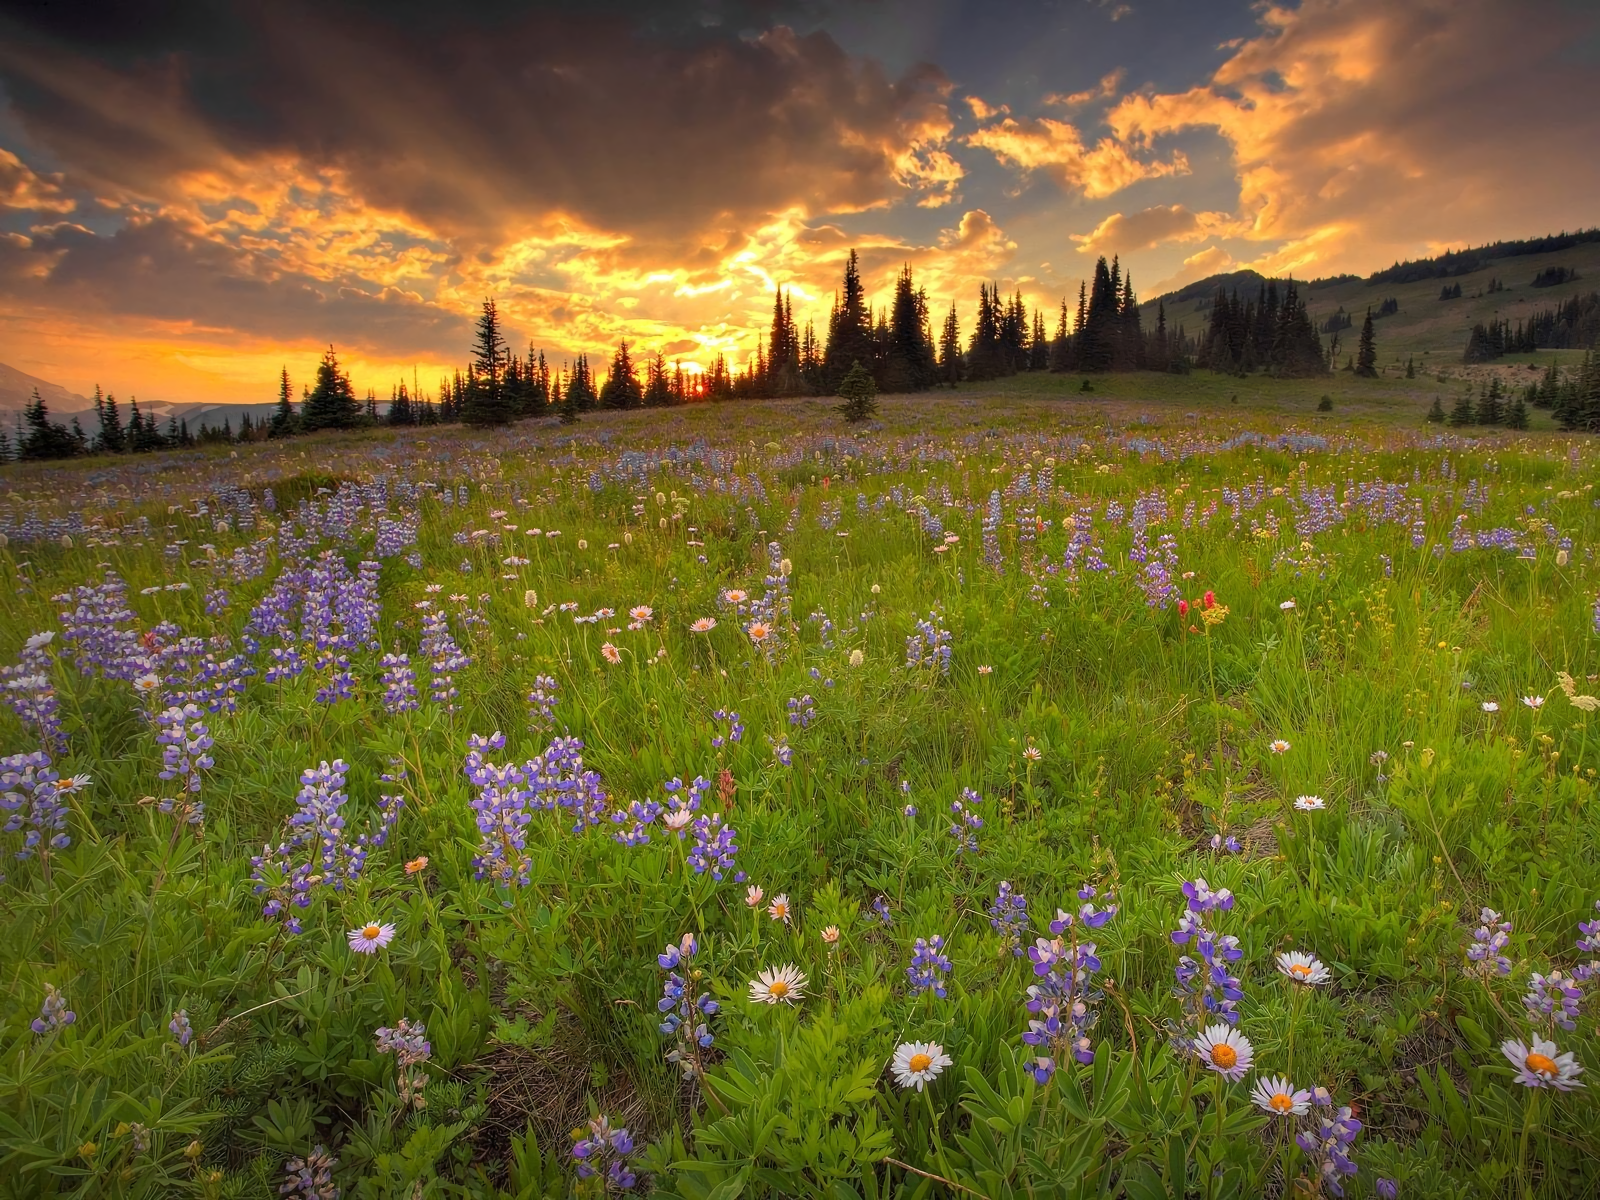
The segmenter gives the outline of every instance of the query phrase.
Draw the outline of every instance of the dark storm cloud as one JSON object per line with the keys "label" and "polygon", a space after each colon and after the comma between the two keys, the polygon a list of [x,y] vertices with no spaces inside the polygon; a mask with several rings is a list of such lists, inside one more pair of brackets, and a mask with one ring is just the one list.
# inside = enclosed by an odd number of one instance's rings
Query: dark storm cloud
{"label": "dark storm cloud", "polygon": [[93,16],[74,19],[45,4],[11,16],[0,64],[14,107],[31,139],[50,152],[70,178],[103,193],[128,193],[160,200],[176,175],[211,168],[220,157],[289,156],[311,167],[340,169],[369,204],[402,212],[446,236],[492,245],[531,212],[565,211],[604,229],[642,230],[697,227],[714,218],[765,213],[799,203],[817,211],[870,207],[905,191],[907,151],[948,133],[947,82],[937,68],[921,66],[892,81],[874,64],[850,58],[826,33],[798,34],[783,25],[748,34],[788,9],[764,4],[640,5],[490,6],[458,19],[453,8],[336,3],[313,8],[279,4],[185,18],[182,5],[156,5],[147,24],[120,12],[98,30]]}
{"label": "dark storm cloud", "polygon": [[290,271],[261,272],[248,255],[224,243],[199,237],[167,218],[130,223],[107,237],[70,222],[36,229],[31,237],[0,237],[0,293],[36,308],[66,310],[90,321],[99,312],[197,328],[245,329],[255,336],[286,341],[327,340],[376,352],[453,351],[469,338],[470,321],[398,289],[375,289],[356,280],[328,282]]}

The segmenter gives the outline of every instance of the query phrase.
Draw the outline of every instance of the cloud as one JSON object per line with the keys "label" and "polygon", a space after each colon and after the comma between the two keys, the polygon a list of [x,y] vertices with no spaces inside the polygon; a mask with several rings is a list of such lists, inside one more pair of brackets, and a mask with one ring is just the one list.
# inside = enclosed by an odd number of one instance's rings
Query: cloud
{"label": "cloud", "polygon": [[576,15],[527,14],[496,29],[407,27],[357,16],[349,10],[259,5],[238,62],[221,51],[209,58],[172,56],[127,66],[12,37],[0,49],[0,70],[18,83],[13,107],[30,137],[68,164],[68,177],[119,200],[172,201],[187,179],[225,162],[246,176],[262,158],[289,159],[308,171],[338,171],[370,207],[396,212],[449,238],[492,246],[515,234],[523,213],[559,209],[602,227],[636,230],[699,227],[723,214],[764,215],[800,202],[813,211],[860,211],[931,190],[948,195],[960,166],[941,150],[951,131],[948,79],[924,63],[891,80],[875,62],[851,58],[824,32],[801,35],[780,25],[754,36],[709,38],[687,46],[641,36],[617,19]]}
{"label": "cloud", "polygon": [[1233,223],[1228,213],[1216,212],[1194,212],[1179,204],[1167,206],[1154,206],[1126,216],[1119,212],[1110,215],[1088,234],[1070,236],[1079,244],[1077,252],[1088,255],[1113,253],[1126,255],[1130,252],[1153,248],[1165,243],[1198,241],[1230,229]]}
{"label": "cloud", "polygon": [[62,193],[60,175],[50,178],[41,177],[15,155],[0,147],[0,208],[37,212],[66,213],[75,210],[76,201]]}
{"label": "cloud", "polygon": [[1220,247],[1208,247],[1185,259],[1180,269],[1171,276],[1157,283],[1150,293],[1157,296],[1180,289],[1190,283],[1224,271],[1234,264],[1232,257]]}
{"label": "cloud", "polygon": [[1111,195],[1140,180],[1189,173],[1187,158],[1176,150],[1169,159],[1148,161],[1135,157],[1127,139],[1102,138],[1092,149],[1086,147],[1076,126],[1049,118],[1007,118],[966,135],[966,144],[989,150],[1003,163],[1028,172],[1043,171],[1063,187],[1093,199]]}
{"label": "cloud", "polygon": [[[1230,147],[1237,173],[1242,237],[1279,246],[1265,250],[1260,263],[1321,270],[1371,270],[1375,262],[1427,253],[1435,248],[1572,227],[1593,220],[1592,198],[1600,188],[1600,160],[1573,148],[1600,143],[1600,111],[1594,104],[1594,66],[1567,52],[1600,26],[1596,9],[1546,0],[1509,5],[1492,0],[1416,0],[1408,4],[1376,5],[1355,0],[1306,0],[1296,8],[1264,8],[1259,36],[1241,42],[1208,82],[1183,92],[1127,95],[1105,117],[1114,139],[1136,143],[1199,128],[1216,130]],[[1530,118],[1529,103],[1541,112],[1562,114],[1560,121]]]}
{"label": "cloud", "polygon": [[1052,93],[1044,95],[1042,103],[1067,107],[1078,107],[1099,99],[1115,96],[1120,88],[1121,83],[1126,74],[1125,68],[1118,67],[1101,78],[1097,86],[1093,88],[1068,94]]}

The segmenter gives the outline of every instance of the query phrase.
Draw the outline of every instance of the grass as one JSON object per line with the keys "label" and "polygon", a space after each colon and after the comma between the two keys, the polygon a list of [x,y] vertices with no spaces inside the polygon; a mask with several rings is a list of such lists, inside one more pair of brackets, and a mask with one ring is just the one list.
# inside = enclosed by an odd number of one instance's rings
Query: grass
{"label": "grass", "polygon": [[[659,1196],[1273,1196],[1330,1192],[1293,1134],[1354,1109],[1347,1194],[1371,1196],[1382,1178],[1414,1197],[1595,1195],[1600,1153],[1589,1091],[1520,1087],[1500,1043],[1547,1036],[1592,1072],[1600,1058],[1590,981],[1571,1031],[1524,1006],[1535,977],[1582,969],[1578,922],[1596,920],[1594,679],[1600,673],[1595,442],[1541,433],[1468,437],[1421,424],[1432,382],[1349,378],[1283,384],[1197,375],[1096,380],[1021,377],[982,389],[882,399],[876,424],[849,430],[822,400],[607,415],[494,433],[373,434],[7,472],[0,661],[24,661],[3,726],[7,753],[48,742],[24,701],[55,701],[64,740],[52,766],[93,780],[66,797],[65,845],[8,862],[0,892],[6,1069],[0,1076],[0,1195],[258,1196],[325,1162],[343,1195],[530,1197],[615,1190],[625,1172]],[[1236,1083],[1186,1049],[1218,1015],[1173,975],[1210,952],[1255,1062]],[[348,766],[332,858],[273,851],[321,801],[300,773],[338,759]],[[163,708],[188,700],[185,735],[213,741],[194,792],[164,778]],[[716,1003],[705,1047],[658,1029],[669,973]],[[426,1026],[425,1106],[375,1032],[405,1019]],[[1301,1117],[1275,1117],[1249,1101],[1256,1080],[1280,1074],[1333,1100]],[[899,1087],[888,1064],[906,1041],[939,1044],[954,1062],[921,1091]],[[1029,984],[1066,990],[1065,1034],[1025,1043]],[[752,1003],[750,981],[787,963],[808,977],[798,1004]],[[415,668],[418,707],[387,712],[384,654]],[[940,935],[939,997],[907,978],[915,942]],[[1292,950],[1326,964],[1326,986],[1297,987],[1276,966]],[[736,831],[717,880],[689,851],[724,825]],[[44,809],[14,781],[12,851]],[[1484,969],[1468,958],[1482,921],[1511,925]],[[395,927],[379,953],[353,953],[346,935],[371,921]],[[1025,898],[1025,920],[991,923],[1001,881]],[[127,588],[97,623],[62,614],[103,602],[108,570]],[[76,1019],[35,1033],[51,986]],[[353,873],[347,848],[379,831],[400,796],[396,820]],[[681,842],[664,817],[691,794],[696,807]],[[297,863],[318,881],[281,913]],[[656,960],[688,933],[695,953],[667,970]],[[1186,907],[1207,931],[1174,945]]]}

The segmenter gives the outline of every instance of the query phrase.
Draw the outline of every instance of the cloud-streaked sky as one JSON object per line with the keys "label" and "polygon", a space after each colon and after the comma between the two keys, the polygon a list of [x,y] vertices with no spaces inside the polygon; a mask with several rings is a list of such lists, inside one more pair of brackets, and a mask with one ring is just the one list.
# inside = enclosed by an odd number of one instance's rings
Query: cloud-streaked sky
{"label": "cloud-streaked sky", "polygon": [[769,321],[775,287],[791,289],[796,317],[823,326],[848,248],[857,247],[873,300],[886,304],[894,274],[909,262],[940,312],[956,298],[967,330],[980,278],[1053,309],[1103,254],[1119,254],[1143,297],[1240,265],[1305,277],[1371,269],[1445,248],[1600,224],[1600,7],[1587,0],[1315,0],[1279,6],[1235,0],[574,0],[556,3],[286,0],[228,5],[187,0],[0,3],[0,361],[73,388],[168,400],[269,401],[281,363],[303,379],[331,341],[363,390],[419,373],[430,392],[441,370],[464,361],[480,300],[497,297],[517,347],[607,357],[618,338],[692,362],[744,361]]}

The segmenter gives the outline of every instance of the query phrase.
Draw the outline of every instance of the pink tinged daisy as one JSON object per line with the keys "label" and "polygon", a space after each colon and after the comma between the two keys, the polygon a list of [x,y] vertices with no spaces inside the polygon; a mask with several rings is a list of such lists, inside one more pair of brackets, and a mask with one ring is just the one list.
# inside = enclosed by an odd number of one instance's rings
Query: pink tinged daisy
{"label": "pink tinged daisy", "polygon": [[806,975],[791,963],[781,967],[765,969],[749,985],[749,999],[753,1003],[775,1004],[779,1003],[792,1004],[802,999],[808,982]]}
{"label": "pink tinged daisy", "polygon": [[906,1042],[897,1047],[891,1061],[891,1070],[897,1083],[902,1089],[913,1088],[920,1091],[941,1073],[944,1068],[954,1064],[952,1059],[938,1043]]}
{"label": "pink tinged daisy", "polygon": [[742,604],[748,597],[747,593],[740,589],[730,589],[724,592],[724,600],[730,604]]}
{"label": "pink tinged daisy", "polygon": [[1298,951],[1279,953],[1276,957],[1277,969],[1290,980],[1296,983],[1308,986],[1319,986],[1327,984],[1331,979],[1331,974],[1325,965],[1315,957]]}
{"label": "pink tinged daisy", "polygon": [[633,621],[642,622],[649,622],[653,617],[653,607],[645,605],[632,607],[629,611],[629,616]]}
{"label": "pink tinged daisy", "polygon": [[668,811],[662,818],[664,826],[671,831],[676,832],[681,831],[689,825],[694,816],[694,812],[686,806]]}
{"label": "pink tinged daisy", "polygon": [[350,948],[357,953],[372,954],[385,947],[393,940],[395,933],[395,925],[388,923],[369,922],[361,927],[348,931],[347,936]]}
{"label": "pink tinged daisy", "polygon": [[608,641],[601,646],[601,653],[606,661],[614,665],[620,663],[622,658],[620,650],[615,645]]}
{"label": "pink tinged daisy", "polygon": [[747,887],[745,902],[750,907],[754,908],[759,907],[764,897],[764,891],[760,886],[752,884]]}
{"label": "pink tinged daisy", "polygon": [[765,641],[771,636],[772,628],[767,622],[757,621],[750,624],[747,628],[748,635],[753,642],[759,644]]}
{"label": "pink tinged daisy", "polygon": [[1283,739],[1276,739],[1271,742],[1269,747],[1272,753],[1277,755],[1281,755],[1289,751],[1291,744],[1287,741]]}
{"label": "pink tinged daisy", "polygon": [[1296,607],[1296,603],[1292,598],[1279,603],[1280,610],[1285,611],[1293,611]]}
{"label": "pink tinged daisy", "polygon": [[1531,709],[1537,711],[1542,707],[1545,701],[1545,697],[1541,696],[1524,696],[1521,701]]}
{"label": "pink tinged daisy", "polygon": [[1552,1087],[1563,1091],[1584,1087],[1583,1082],[1575,1078],[1585,1069],[1576,1063],[1572,1052],[1559,1053],[1555,1043],[1535,1036],[1531,1040],[1531,1047],[1518,1040],[1510,1039],[1501,1044],[1501,1051],[1516,1069],[1516,1082],[1530,1088]]}
{"label": "pink tinged daisy", "polygon": [[698,633],[707,633],[716,628],[717,623],[714,617],[703,617],[694,621],[690,627],[691,632]]}
{"label": "pink tinged daisy", "polygon": [[1499,706],[1497,702],[1490,700],[1482,702],[1481,709],[1485,714],[1493,714],[1499,711]]}
{"label": "pink tinged daisy", "polygon": [[1250,1095],[1253,1103],[1264,1111],[1280,1116],[1303,1116],[1309,1111],[1311,1104],[1311,1093],[1306,1090],[1295,1090],[1290,1082],[1282,1077],[1258,1077]]}
{"label": "pink tinged daisy", "polygon": [[1231,1082],[1238,1082],[1248,1073],[1253,1059],[1253,1047],[1247,1038],[1227,1024],[1220,1023],[1208,1026],[1202,1035],[1192,1040],[1191,1047],[1205,1065]]}
{"label": "pink tinged daisy", "polygon": [[790,923],[792,918],[792,911],[789,899],[786,894],[779,894],[774,897],[767,910],[771,919],[784,922],[786,924]]}
{"label": "pink tinged daisy", "polygon": [[1295,800],[1294,807],[1298,810],[1304,812],[1320,811],[1326,808],[1326,803],[1320,796],[1312,795],[1302,795]]}

